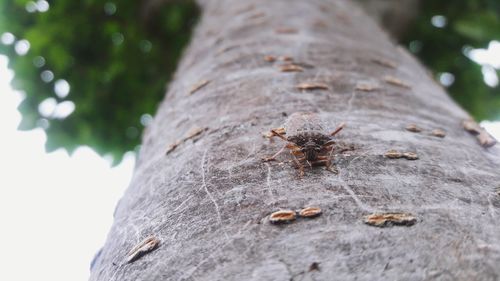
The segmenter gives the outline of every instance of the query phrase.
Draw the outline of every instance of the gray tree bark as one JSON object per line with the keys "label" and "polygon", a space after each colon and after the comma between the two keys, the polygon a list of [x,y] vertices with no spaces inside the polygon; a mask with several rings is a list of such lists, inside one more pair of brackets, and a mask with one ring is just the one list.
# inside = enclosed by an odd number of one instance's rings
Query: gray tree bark
{"label": "gray tree bark", "polygon": [[[145,136],[131,184],[116,210],[115,221],[105,246],[93,265],[91,280],[490,280],[498,280],[500,276],[500,216],[499,174],[500,152],[498,147],[483,149],[474,137],[462,129],[461,121],[469,117],[405,50],[393,45],[386,34],[351,1],[248,0],[200,0],[203,15],[166,96]],[[298,111],[315,112],[333,125],[345,121],[346,127],[338,136],[338,141],[354,148],[334,156],[339,175],[318,167],[306,170],[301,180],[292,164],[264,163],[261,158],[273,154],[284,144],[279,140],[270,143],[261,133],[281,125],[288,115]],[[412,213],[418,219],[415,225],[380,228],[363,223],[363,217],[374,212],[397,212]],[[308,206],[319,206],[324,213],[315,219],[299,219],[290,224],[274,225],[267,220],[269,214],[280,209],[296,210]],[[149,235],[161,240],[159,246],[133,262],[127,263],[127,253]],[[303,68],[303,72],[280,72],[281,61],[269,62],[264,60],[265,55],[290,56]],[[383,154],[392,149],[417,152],[419,160],[387,159]],[[324,83],[329,89],[299,91],[295,85],[306,82]],[[421,133],[406,132],[405,127],[412,122],[423,129]],[[446,130],[447,136],[441,139],[429,133],[434,129]],[[291,159],[285,153],[280,160]]]}

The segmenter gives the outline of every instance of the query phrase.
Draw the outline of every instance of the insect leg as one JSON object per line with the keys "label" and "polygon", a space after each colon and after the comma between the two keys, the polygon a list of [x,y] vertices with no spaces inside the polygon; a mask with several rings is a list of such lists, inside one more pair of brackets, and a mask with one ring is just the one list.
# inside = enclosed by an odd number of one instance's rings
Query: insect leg
{"label": "insect leg", "polygon": [[326,170],[327,170],[335,174],[338,174],[339,173],[337,168],[336,165],[331,163],[331,161],[329,161],[324,165],[326,166]]}
{"label": "insect leg", "polygon": [[315,166],[325,166],[327,170],[336,174],[338,174],[338,171],[335,165],[336,164],[332,164],[330,159],[323,159],[312,162],[312,164]]}
{"label": "insect leg", "polygon": [[336,147],[332,146],[329,148],[329,152],[327,156],[327,161],[326,168],[327,170],[332,172],[336,174],[338,174],[338,171],[336,167],[335,163],[332,163],[332,158],[335,148]]}
{"label": "insect leg", "polygon": [[325,165],[327,170],[332,172],[336,174],[338,173],[338,171],[335,165],[336,164],[332,164],[332,157],[335,147],[332,145],[325,147],[325,152],[328,154],[326,155],[317,156],[320,161],[317,162],[325,161],[323,163],[323,165]]}
{"label": "insect leg", "polygon": [[288,144],[285,144],[279,151],[270,157],[267,157],[263,158],[263,161],[267,162],[271,161],[275,161],[277,156],[283,152],[286,147],[287,149]]}
{"label": "insect leg", "polygon": [[271,134],[272,132],[273,136],[276,136],[286,141],[288,141],[285,137],[277,132],[273,129],[271,129]]}
{"label": "insect leg", "polygon": [[296,165],[298,170],[299,170],[299,178],[302,178],[304,175],[304,167],[302,163],[300,162],[305,158],[297,158],[297,156],[293,153],[297,151],[291,150],[292,157]]}
{"label": "insect leg", "polygon": [[323,145],[323,147],[328,149],[331,146],[335,145],[337,143],[332,139],[330,140]]}

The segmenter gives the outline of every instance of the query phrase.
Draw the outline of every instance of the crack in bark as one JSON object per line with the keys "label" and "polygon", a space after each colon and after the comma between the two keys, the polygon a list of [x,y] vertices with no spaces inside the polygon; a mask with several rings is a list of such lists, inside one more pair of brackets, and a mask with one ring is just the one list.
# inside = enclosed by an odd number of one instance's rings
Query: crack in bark
{"label": "crack in bark", "polygon": [[208,147],[204,152],[201,161],[201,168],[202,182],[202,186],[215,207],[215,212],[216,210],[218,222],[227,240],[229,238],[228,234],[224,231],[224,224],[223,226],[220,210],[220,208],[213,196],[209,191],[207,185],[205,178],[205,168],[204,168],[206,156],[208,151]]}

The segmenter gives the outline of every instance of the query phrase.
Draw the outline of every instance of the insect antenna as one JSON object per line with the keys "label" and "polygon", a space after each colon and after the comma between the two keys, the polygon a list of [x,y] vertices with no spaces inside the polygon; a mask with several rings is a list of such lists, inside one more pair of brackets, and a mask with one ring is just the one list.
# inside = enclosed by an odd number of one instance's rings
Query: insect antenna
{"label": "insect antenna", "polygon": [[276,136],[286,141],[288,141],[287,139],[273,129],[271,129],[271,131],[273,134],[273,136]]}
{"label": "insect antenna", "polygon": [[335,131],[330,134],[330,136],[334,136],[338,133],[344,128],[345,124],[346,123],[341,123],[336,129]]}

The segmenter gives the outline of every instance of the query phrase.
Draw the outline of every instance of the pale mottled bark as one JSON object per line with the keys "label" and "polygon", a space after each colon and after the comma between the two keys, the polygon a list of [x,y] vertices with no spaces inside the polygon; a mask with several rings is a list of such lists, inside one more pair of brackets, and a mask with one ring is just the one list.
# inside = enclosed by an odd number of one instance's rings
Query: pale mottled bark
{"label": "pale mottled bark", "polygon": [[[494,189],[500,184],[499,167],[500,153],[497,147],[486,150],[479,146],[476,139],[461,128],[460,121],[468,117],[427,74],[420,64],[405,51],[393,45],[382,31],[350,1],[255,0],[249,1],[201,1],[203,16],[175,77],[151,127],[147,131],[131,185],[117,208],[114,225],[106,243],[93,268],[91,280],[438,280],[498,280],[500,276],[500,200]],[[297,178],[295,169],[288,164],[264,163],[260,159],[277,151],[282,144],[264,139],[260,133],[284,123],[283,113],[290,114],[297,111],[314,111],[333,124],[344,121],[347,125],[338,138],[342,143],[354,145],[355,150],[336,156],[338,176],[321,168],[307,170],[304,179]],[[418,222],[410,227],[377,228],[363,224],[362,216],[377,211],[405,211],[418,216]],[[322,207],[324,214],[316,219],[300,220],[285,226],[270,225],[264,217],[279,208],[296,209],[310,205]],[[282,73],[272,64],[262,60],[265,55],[290,55],[297,61],[312,66],[299,73]],[[132,263],[124,264],[127,252],[150,234],[162,240],[158,248]],[[387,159],[382,156],[389,148],[418,152],[419,160]],[[325,82],[331,89],[302,92],[295,89],[295,85],[307,81]],[[206,131],[182,143],[165,156],[168,145],[185,137],[193,127],[208,127]],[[384,82],[384,77],[390,75],[410,85],[410,89]],[[425,129],[421,134],[403,130],[408,123],[415,123]],[[354,90],[361,83],[375,85],[380,89],[370,92]],[[436,128],[447,130],[446,138],[432,137],[429,132]],[[190,95],[190,87],[205,79],[211,82]],[[297,28],[296,34],[276,33],[276,28]],[[374,58],[396,63],[394,68],[375,63]],[[320,270],[307,271],[313,262],[319,263]]]}

